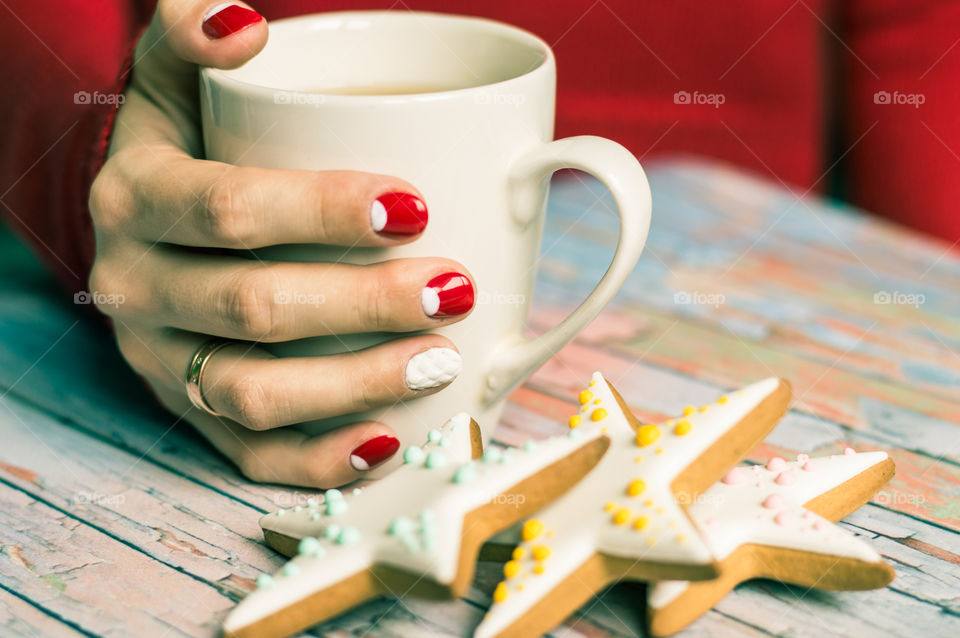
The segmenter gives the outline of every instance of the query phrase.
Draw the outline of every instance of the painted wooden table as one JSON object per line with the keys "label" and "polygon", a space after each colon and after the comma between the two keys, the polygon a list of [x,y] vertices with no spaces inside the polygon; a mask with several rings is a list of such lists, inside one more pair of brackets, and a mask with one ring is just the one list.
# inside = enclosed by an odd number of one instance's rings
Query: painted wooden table
{"label": "painted wooden table", "polygon": [[[576,390],[595,368],[604,371],[643,418],[656,418],[711,399],[726,389],[773,374],[791,379],[796,394],[793,410],[752,456],[834,453],[845,446],[886,450],[897,462],[897,477],[874,501],[846,519],[843,525],[866,538],[896,568],[897,578],[884,590],[853,593],[819,592],[759,581],[740,587],[682,635],[687,636],[960,636],[960,257],[948,247],[848,209],[795,194],[716,165],[672,163],[651,170],[655,215],[650,240],[640,264],[613,306],[515,393],[495,438],[505,445],[562,431]],[[261,513],[302,501],[313,494],[248,483],[188,427],[159,410],[125,367],[107,336],[73,304],[10,236],[3,237],[0,305],[0,636],[209,636],[259,573],[277,568],[282,560],[264,545],[256,522]],[[608,199],[598,184],[571,177],[554,185],[531,328],[547,328],[585,293],[606,267],[617,227]],[[369,603],[314,630],[313,635],[423,636],[468,634],[488,606],[499,568],[487,564],[466,599],[443,603],[386,599]],[[554,633],[558,636],[642,636],[643,585],[622,584],[597,597]]]}

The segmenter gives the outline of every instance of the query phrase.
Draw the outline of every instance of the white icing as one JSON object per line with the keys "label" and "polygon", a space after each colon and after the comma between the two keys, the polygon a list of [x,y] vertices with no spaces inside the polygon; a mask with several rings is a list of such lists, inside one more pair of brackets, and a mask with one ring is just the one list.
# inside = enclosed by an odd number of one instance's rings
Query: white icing
{"label": "white icing", "polygon": [[[544,535],[522,544],[527,556],[519,560],[520,574],[503,582],[507,589],[506,599],[494,604],[474,635],[480,638],[497,635],[516,621],[595,553],[659,563],[706,564],[714,562],[712,554],[670,490],[670,483],[698,457],[731,430],[779,386],[780,380],[771,378],[749,386],[700,411],[659,424],[660,438],[645,447],[638,446],[636,436],[603,376],[595,372],[589,389],[593,395],[580,413],[582,421],[577,429],[587,434],[605,427],[612,446],[598,464],[573,488],[535,516],[545,527]],[[543,561],[544,573],[533,574],[532,547],[545,544],[550,547],[550,557]],[[633,478],[645,482],[645,490],[637,496],[628,496],[627,487]],[[631,514],[625,524],[615,525],[612,516],[621,508],[627,508]],[[689,432],[679,436],[674,429],[683,420],[690,424]],[[607,417],[594,423],[591,416],[600,407],[607,411]],[[633,527],[639,516],[647,517],[647,524],[641,531]],[[611,512],[604,509],[608,501],[617,505]]]}
{"label": "white icing", "polygon": [[405,384],[412,390],[422,390],[441,386],[455,379],[460,373],[462,369],[462,358],[456,350],[449,348],[431,348],[410,358],[405,369]]}
{"label": "white icing", "polygon": [[[299,555],[290,562],[298,568],[295,575],[275,574],[271,585],[254,591],[235,608],[224,623],[226,631],[236,631],[378,563],[388,564],[442,583],[451,583],[457,572],[464,515],[489,502],[509,488],[602,436],[598,429],[577,438],[559,437],[540,442],[531,452],[517,449],[493,462],[471,461],[469,417],[460,414],[441,428],[441,437],[424,445],[420,462],[403,465],[385,478],[365,488],[360,494],[341,496],[348,506],[345,511],[332,517],[324,514],[322,504],[296,513],[266,515],[261,521],[262,528],[295,537],[318,536],[324,556]],[[471,481],[455,484],[452,477],[464,463],[471,463],[475,472]],[[430,453],[442,452],[448,463],[434,469],[424,467]],[[347,529],[358,530],[359,535],[349,547],[335,543]],[[391,523],[400,518],[404,519],[397,527],[401,533],[389,534]],[[322,513],[314,521],[310,514]],[[429,533],[425,532],[425,519],[429,524]]]}
{"label": "white icing", "polygon": [[[751,480],[733,486],[718,482],[705,492],[688,510],[718,560],[722,560],[743,544],[755,544],[844,557],[875,563],[882,559],[868,544],[823,518],[803,508],[804,504],[870,469],[887,458],[885,452],[867,452],[854,455],[839,455],[814,459],[813,471],[803,471],[806,460],[787,463],[782,471],[793,471],[797,481],[788,485],[779,485],[774,481],[781,471],[772,471],[762,466],[754,466],[750,472]],[[687,581],[658,582],[650,588],[648,604],[653,609],[662,608],[682,594],[688,586]],[[783,506],[779,509],[766,508],[764,503],[770,495],[780,495]],[[780,513],[785,514],[784,525],[777,524],[774,519]]]}

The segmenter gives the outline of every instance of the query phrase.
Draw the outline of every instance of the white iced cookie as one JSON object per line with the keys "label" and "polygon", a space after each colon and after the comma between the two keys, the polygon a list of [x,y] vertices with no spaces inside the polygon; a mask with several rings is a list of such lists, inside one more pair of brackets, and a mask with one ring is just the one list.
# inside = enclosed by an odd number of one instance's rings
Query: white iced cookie
{"label": "white iced cookie", "polygon": [[697,499],[688,510],[701,535],[721,565],[721,576],[717,579],[693,583],[685,581],[660,582],[651,586],[648,601],[650,630],[655,635],[666,635],[676,632],[708,610],[737,584],[750,578],[772,578],[800,585],[842,590],[869,589],[885,586],[894,574],[870,546],[815,512],[836,520],[860,506],[893,476],[893,463],[884,452],[854,453],[850,449],[847,454],[813,459],[801,454],[794,463],[780,458],[771,459],[765,466],[737,467]]}
{"label": "white iced cookie", "polygon": [[459,375],[462,369],[462,359],[460,354],[452,348],[431,348],[410,358],[405,369],[405,384],[412,390],[423,390],[438,387],[451,381]]}
{"label": "white iced cookie", "polygon": [[276,574],[259,578],[256,589],[225,619],[224,629],[227,636],[286,636],[309,627],[377,595],[399,592],[430,596],[463,594],[471,582],[478,548],[491,535],[536,510],[572,484],[598,461],[610,443],[599,430],[558,437],[512,450],[487,449],[479,460],[470,459],[479,430],[466,414],[455,417],[441,429],[431,431],[426,445],[406,448],[401,468],[356,494],[345,495],[336,490],[327,490],[324,501],[298,510],[285,510],[263,517],[263,529],[286,539],[301,535],[296,556]]}
{"label": "white iced cookie", "polygon": [[699,408],[687,407],[683,416],[658,424],[639,424],[600,373],[595,373],[588,389],[579,394],[580,411],[569,419],[569,427],[587,432],[605,431],[612,445],[600,462],[572,489],[522,525],[522,541],[504,567],[504,580],[495,587],[493,605],[475,635],[481,638],[505,635],[537,635],[552,628],[608,583],[625,578],[659,581],[668,573],[687,573],[686,579],[705,579],[717,575],[712,553],[680,505],[705,489],[769,432],[786,409],[790,394],[788,384],[772,377]]}

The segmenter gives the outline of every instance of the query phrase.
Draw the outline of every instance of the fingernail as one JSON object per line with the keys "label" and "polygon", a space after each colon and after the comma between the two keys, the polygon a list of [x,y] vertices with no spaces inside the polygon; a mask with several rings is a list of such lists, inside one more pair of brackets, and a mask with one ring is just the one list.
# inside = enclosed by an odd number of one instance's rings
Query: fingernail
{"label": "fingernail", "polygon": [[422,291],[421,300],[423,312],[428,316],[435,317],[442,317],[458,315],[465,313],[473,307],[475,295],[473,286],[469,278],[458,272],[448,272],[437,276],[430,280]]}
{"label": "fingernail", "polygon": [[240,31],[262,20],[262,16],[253,10],[234,4],[224,3],[214,6],[204,17],[202,28],[204,34],[213,39],[219,39]]}
{"label": "fingernail", "polygon": [[421,233],[426,227],[428,220],[428,213],[425,203],[418,197],[409,193],[391,192],[380,196],[371,204],[370,219],[373,228],[377,233],[409,236]]}
{"label": "fingernail", "polygon": [[438,387],[450,382],[458,376],[462,369],[462,358],[456,350],[449,348],[432,348],[413,356],[409,361],[405,369],[405,384],[412,390],[423,390]]}
{"label": "fingernail", "polygon": [[397,438],[387,435],[381,435],[365,442],[353,450],[350,456],[350,464],[356,471],[367,471],[389,459],[399,449],[400,443]]}

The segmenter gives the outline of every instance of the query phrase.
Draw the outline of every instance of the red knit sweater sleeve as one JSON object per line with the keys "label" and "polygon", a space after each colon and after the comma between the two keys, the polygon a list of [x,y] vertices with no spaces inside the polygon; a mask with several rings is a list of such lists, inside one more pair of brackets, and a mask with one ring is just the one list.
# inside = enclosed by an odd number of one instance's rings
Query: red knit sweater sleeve
{"label": "red knit sweater sleeve", "polygon": [[9,0],[0,11],[8,13],[0,22],[0,50],[7,62],[0,66],[0,85],[6,87],[0,99],[0,115],[4,139],[0,155],[0,215],[33,246],[70,291],[84,290],[93,258],[94,240],[87,204],[90,185],[103,161],[111,125],[126,82],[130,52],[149,12],[129,1],[114,0],[92,3],[82,0],[64,0],[54,3],[31,0]]}

